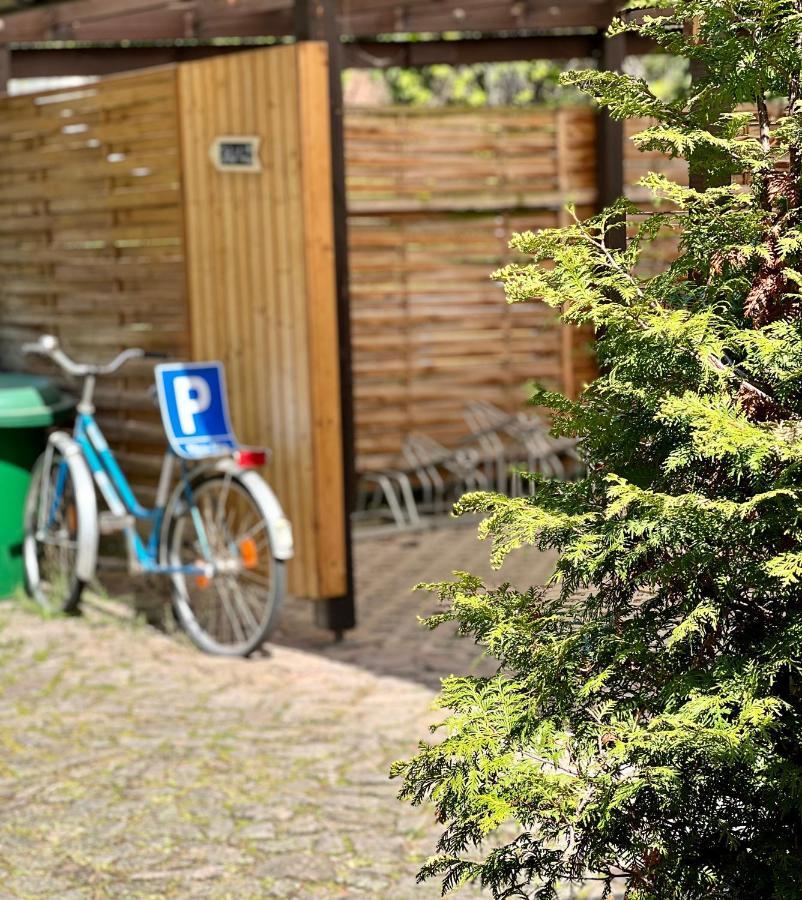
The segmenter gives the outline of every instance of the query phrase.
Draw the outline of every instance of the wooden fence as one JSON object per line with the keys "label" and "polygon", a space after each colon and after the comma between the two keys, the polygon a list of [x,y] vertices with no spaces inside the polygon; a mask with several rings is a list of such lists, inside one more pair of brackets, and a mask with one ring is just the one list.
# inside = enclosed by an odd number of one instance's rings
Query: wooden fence
{"label": "wooden fence", "polygon": [[[132,77],[113,78],[85,88],[2,99],[0,108],[0,360],[11,367],[38,365],[36,360],[20,358],[19,345],[45,330],[60,335],[69,351],[78,358],[103,359],[130,345],[183,357],[190,352],[186,291],[179,147],[176,135],[178,108],[174,71],[166,69]],[[138,483],[154,473],[163,437],[145,388],[152,383],[152,364],[133,363],[119,376],[101,380],[97,392],[98,411],[110,438],[120,447],[121,460]]]}
{"label": "wooden fence", "polygon": [[[672,159],[657,151],[642,152],[632,143],[631,136],[655,123],[653,119],[631,119],[625,123],[625,150],[624,163],[626,195],[646,211],[660,209],[659,205],[654,202],[651,192],[636,183],[649,172],[661,173],[679,184],[688,185],[688,166],[686,160]],[[665,229],[651,245],[645,249],[640,268],[643,275],[649,275],[661,270],[676,256],[679,247],[680,233]],[[785,115],[784,101],[775,99],[768,102],[769,115],[773,122]],[[759,125],[754,117],[747,127],[747,131],[756,140],[759,135]],[[747,104],[740,111],[753,111]],[[743,176],[736,176],[736,181],[743,184]]]}
{"label": "wooden fence", "polygon": [[[343,481],[333,258],[326,56],[323,44],[303,44],[235,55],[106,80],[76,90],[49,92],[0,100],[0,364],[13,368],[39,365],[19,355],[19,344],[43,332],[55,332],[75,358],[107,359],[128,345],[163,351],[176,358],[223,359],[227,369],[234,424],[242,441],[273,448],[270,478],[293,524],[298,552],[290,576],[294,593],[315,598],[342,596],[346,589]],[[98,416],[137,488],[152,485],[164,447],[162,428],[147,393],[153,366],[139,363],[98,384]],[[209,152],[214,138],[227,135],[261,136],[261,172],[224,172],[214,167]]]}
{"label": "wooden fence", "polygon": [[506,306],[501,287],[490,280],[491,271],[515,258],[507,245],[513,231],[556,226],[565,222],[564,204],[572,200],[586,216],[595,204],[595,119],[589,108],[545,109],[413,110],[395,108],[351,111],[346,120],[346,136],[351,252],[350,256],[358,468],[367,469],[390,464],[409,431],[422,430],[448,445],[465,434],[464,406],[479,398],[511,411],[525,406],[527,382],[533,379],[572,394],[594,373],[589,334],[562,328],[551,309],[536,303]]}
{"label": "wooden fence", "polygon": [[[76,357],[107,358],[126,346],[141,346],[180,358],[221,358],[227,364],[235,425],[244,440],[274,449],[271,477],[295,525],[299,550],[292,588],[310,597],[335,596],[345,590],[343,504],[324,51],[317,44],[264,50],[110,79],[82,88],[0,99],[0,364],[12,368],[32,365],[19,357],[19,344],[44,331],[57,332]],[[447,445],[464,434],[463,407],[478,398],[511,410],[523,408],[530,379],[574,394],[594,373],[590,333],[562,328],[551,311],[537,302],[509,307],[489,274],[514,257],[506,244],[514,231],[564,224],[569,200],[586,216],[595,207],[595,117],[589,108],[461,110],[351,110],[346,119],[358,467],[364,470],[391,462],[408,432],[422,429]],[[151,367],[139,362],[98,386],[99,417],[137,486],[152,484],[163,447],[162,429],[145,390],[152,382]],[[262,136],[262,172],[233,174],[216,171],[208,156],[211,141],[224,134]],[[631,185],[642,172],[644,158],[627,151],[627,180]]]}
{"label": "wooden fence", "polygon": [[[630,119],[625,122],[624,182],[626,196],[645,211],[653,211],[659,208],[649,190],[637,183],[650,172],[658,172],[679,183],[687,185],[687,163],[680,159],[671,159],[656,151],[643,152],[638,149],[632,141],[632,136],[652,125],[652,120],[644,119]],[[645,247],[639,268],[642,275],[649,276],[661,270],[676,256],[679,242],[679,233],[665,228],[653,242]]]}

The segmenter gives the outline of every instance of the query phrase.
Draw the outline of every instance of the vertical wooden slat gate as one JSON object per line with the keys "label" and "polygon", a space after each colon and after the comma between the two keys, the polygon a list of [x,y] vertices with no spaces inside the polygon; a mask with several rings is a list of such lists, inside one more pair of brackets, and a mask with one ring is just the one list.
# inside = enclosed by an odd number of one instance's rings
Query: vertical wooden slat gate
{"label": "vertical wooden slat gate", "polygon": [[[239,54],[181,66],[178,71],[187,237],[189,314],[192,352],[195,358],[220,358],[226,363],[235,419],[245,442],[266,442],[276,454],[273,471],[296,528],[300,564],[294,569],[294,591],[308,597],[335,597],[345,592],[342,457],[328,137],[325,46],[308,43],[254,54]],[[209,147],[219,135],[262,135],[262,172],[237,174],[210,170]]]}

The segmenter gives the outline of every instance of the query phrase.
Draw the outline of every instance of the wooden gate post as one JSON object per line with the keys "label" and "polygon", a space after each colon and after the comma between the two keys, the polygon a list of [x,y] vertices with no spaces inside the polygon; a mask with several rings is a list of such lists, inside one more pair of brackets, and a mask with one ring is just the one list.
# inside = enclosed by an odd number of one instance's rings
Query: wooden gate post
{"label": "wooden gate post", "polygon": [[347,593],[344,597],[332,598],[315,604],[317,623],[332,630],[340,637],[343,631],[356,625],[351,520],[351,514],[356,504],[356,486],[350,308],[344,132],[344,107],[342,85],[342,56],[336,0],[295,0],[295,36],[298,41],[316,40],[325,42],[328,46],[329,68],[330,130],[331,139],[334,234],[340,358],[341,409],[345,490],[345,519],[344,530],[346,546]]}
{"label": "wooden gate post", "polygon": [[4,93],[8,91],[8,83],[11,78],[11,49],[8,44],[0,44],[0,93]]}
{"label": "wooden gate post", "polygon": [[[598,205],[602,210],[624,194],[624,127],[622,121],[613,119],[606,109],[600,109],[598,115],[597,165]],[[626,35],[622,34],[611,38],[600,32],[598,37],[599,41],[599,70],[621,72],[626,52]],[[608,245],[615,249],[623,249],[626,245],[626,228],[617,226],[610,229],[607,239]]]}

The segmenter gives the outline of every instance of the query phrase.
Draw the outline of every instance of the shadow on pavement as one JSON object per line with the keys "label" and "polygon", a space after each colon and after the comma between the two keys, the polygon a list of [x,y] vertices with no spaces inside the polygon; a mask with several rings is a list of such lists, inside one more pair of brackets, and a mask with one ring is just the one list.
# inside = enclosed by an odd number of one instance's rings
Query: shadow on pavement
{"label": "shadow on pavement", "polygon": [[447,625],[432,632],[420,625],[418,617],[428,615],[438,607],[435,595],[411,590],[416,583],[447,580],[453,571],[468,571],[496,584],[508,581],[519,588],[543,583],[551,573],[553,556],[524,548],[512,554],[499,572],[492,572],[489,563],[490,544],[478,540],[474,523],[446,526],[419,534],[408,533],[394,536],[357,538],[354,549],[357,592],[357,628],[347,633],[342,643],[333,643],[331,633],[313,624],[311,603],[289,599],[285,606],[279,628],[272,641],[277,644],[313,652],[384,675],[412,680],[437,690],[441,678],[451,674],[491,674],[494,670],[493,661],[482,657],[481,649],[468,638],[458,638]]}

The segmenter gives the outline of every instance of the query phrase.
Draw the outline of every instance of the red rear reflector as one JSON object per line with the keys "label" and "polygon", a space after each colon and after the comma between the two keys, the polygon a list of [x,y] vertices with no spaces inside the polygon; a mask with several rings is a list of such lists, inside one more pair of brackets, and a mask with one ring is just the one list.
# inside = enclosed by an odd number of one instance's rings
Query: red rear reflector
{"label": "red rear reflector", "polygon": [[267,460],[267,452],[263,449],[240,449],[235,451],[234,456],[235,461],[240,467],[247,468],[255,468],[265,465]]}

